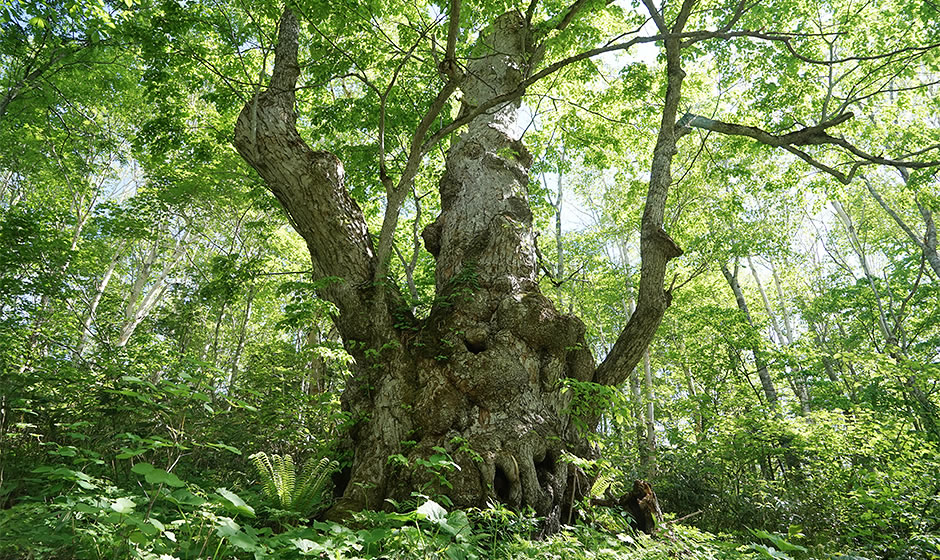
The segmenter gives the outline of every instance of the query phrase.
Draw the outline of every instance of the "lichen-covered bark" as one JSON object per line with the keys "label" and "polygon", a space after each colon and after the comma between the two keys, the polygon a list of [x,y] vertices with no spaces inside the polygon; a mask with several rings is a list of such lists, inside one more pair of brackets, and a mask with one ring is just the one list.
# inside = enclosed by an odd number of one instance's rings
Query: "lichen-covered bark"
{"label": "lichen-covered bark", "polygon": [[[575,318],[558,313],[536,284],[536,258],[526,186],[531,157],[516,135],[515,120],[520,101],[518,97],[473,119],[448,152],[445,173],[440,182],[442,211],[423,234],[427,248],[435,257],[438,300],[415,346],[425,356],[418,369],[421,380],[415,407],[419,410],[414,450],[405,456],[419,458],[437,445],[457,451],[460,442],[473,451],[454,454],[462,469],[447,475],[454,488],[448,495],[458,504],[479,506],[494,498],[515,507],[527,505],[558,523],[568,496],[569,465],[561,460],[562,451],[581,451],[582,439],[567,414],[571,396],[562,392],[564,378],[588,380],[593,372],[593,359],[585,347],[583,324]],[[527,50],[527,28],[522,14],[510,12],[496,20],[474,59],[469,63],[463,88],[465,109],[516,89],[529,69],[532,53]],[[415,487],[425,475],[404,469],[397,477],[403,493]]]}

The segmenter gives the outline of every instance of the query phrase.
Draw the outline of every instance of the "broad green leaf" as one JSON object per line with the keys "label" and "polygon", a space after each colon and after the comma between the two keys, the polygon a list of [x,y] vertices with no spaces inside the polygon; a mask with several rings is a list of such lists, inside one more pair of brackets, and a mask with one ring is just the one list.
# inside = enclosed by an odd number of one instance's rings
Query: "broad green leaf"
{"label": "broad green leaf", "polygon": [[149,463],[142,462],[140,463],[136,463],[131,469],[132,472],[139,474],[145,475],[149,473],[154,471],[155,467]]}
{"label": "broad green leaf", "polygon": [[436,502],[432,500],[428,500],[416,509],[417,513],[424,516],[425,519],[435,522],[439,522],[446,519],[447,511]]}
{"label": "broad green leaf", "polygon": [[207,447],[217,448],[226,450],[237,455],[241,455],[242,453],[240,450],[234,447],[224,444],[220,442],[210,443],[206,444]]}
{"label": "broad green leaf", "polygon": [[127,498],[119,498],[110,504],[110,508],[116,512],[121,514],[125,514],[129,513],[133,511],[135,507],[135,503],[131,499]]}
{"label": "broad green leaf", "polygon": [[165,484],[172,487],[181,487],[186,484],[174,474],[155,467],[148,463],[138,463],[130,470],[138,474],[143,474],[146,481],[152,484]]}
{"label": "broad green leaf", "polygon": [[217,488],[216,492],[221,496],[223,505],[228,509],[245,515],[249,517],[254,517],[255,515],[254,509],[243,501],[238,495],[225,488]]}
{"label": "broad green leaf", "polygon": [[229,541],[232,545],[247,552],[254,552],[257,548],[258,541],[255,536],[245,533],[235,521],[230,518],[224,517],[219,519],[216,529],[219,536],[224,538]]}

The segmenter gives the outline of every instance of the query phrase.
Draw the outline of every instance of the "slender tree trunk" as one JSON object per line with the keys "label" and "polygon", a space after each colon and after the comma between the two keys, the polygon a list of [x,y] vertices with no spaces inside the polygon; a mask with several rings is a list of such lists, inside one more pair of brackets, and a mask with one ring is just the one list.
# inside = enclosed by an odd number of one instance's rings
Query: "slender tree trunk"
{"label": "slender tree trunk", "polygon": [[783,334],[768,299],[757,271],[749,255],[746,260],[756,284],[766,313],[767,313],[774,335],[775,334],[777,343],[782,345],[784,341]]}
{"label": "slender tree trunk", "polygon": [[696,390],[694,377],[688,363],[683,362],[683,369],[686,379],[686,383],[690,398],[693,402],[695,408],[693,409],[694,430],[696,442],[700,442],[704,431],[704,426],[702,410],[702,405],[699,401],[698,391]]}
{"label": "slender tree trunk", "polygon": [[[785,329],[786,342],[790,348],[794,347],[796,342],[786,298],[783,290],[782,283],[775,267],[771,261],[771,271]],[[806,379],[800,371],[794,378],[794,383],[798,398],[801,405],[801,413],[803,417],[808,417],[811,413],[811,399]]]}
{"label": "slender tree trunk", "polygon": [[[565,159],[564,150],[563,148],[561,158],[561,163],[558,168],[556,192],[556,197],[553,207],[555,215],[555,231],[556,259],[554,275],[557,282],[564,281],[565,267],[562,228],[563,186],[563,172],[562,165]],[[558,286],[557,294],[560,307],[564,307],[563,285]]]}
{"label": "slender tree trunk", "polygon": [[[779,410],[778,396],[768,369],[758,345],[751,348],[755,364],[765,397],[769,405],[775,410]],[[754,324],[748,309],[744,296],[737,279],[737,274],[732,274],[726,265],[722,265],[721,270],[733,292],[739,309],[743,314],[748,324],[753,328]]]}
{"label": "slender tree trunk", "polygon": [[881,295],[876,283],[877,279],[872,272],[863,246],[856,233],[853,222],[841,203],[837,200],[831,200],[832,205],[848,237],[850,245],[859,260],[865,278],[872,292],[878,313],[878,325],[887,346],[892,347],[897,347],[897,339],[893,329],[891,328],[887,312],[883,303]]}
{"label": "slender tree trunk", "polygon": [[[940,253],[938,253],[937,232],[932,211],[920,202],[915,192],[915,200],[925,225],[925,232],[922,237],[917,235],[909,224],[889,205],[875,188],[872,182],[867,177],[861,176],[870,194],[882,208],[902,230],[915,245],[919,248],[934,272],[936,278],[940,278]],[[905,170],[902,175],[906,184],[909,180],[909,175]]]}
{"label": "slender tree trunk", "polygon": [[644,395],[646,402],[646,439],[645,443],[648,456],[647,472],[650,477],[655,476],[657,469],[656,436],[655,427],[655,412],[652,370],[651,366],[649,350],[644,351],[643,360],[644,382]]}
{"label": "slender tree trunk", "polygon": [[188,235],[184,233],[177,243],[173,252],[159,274],[144,295],[144,289],[150,279],[150,272],[158,254],[158,247],[156,243],[146,258],[143,268],[138,274],[128,299],[125,309],[125,321],[122,327],[116,344],[118,348],[124,347],[139,325],[162,299],[168,287],[166,280],[185,255]]}
{"label": "slender tree trunk", "polygon": [[412,255],[409,261],[405,257],[395,244],[394,249],[401,263],[406,276],[406,282],[411,300],[410,308],[412,313],[416,313],[417,309],[417,304],[420,299],[414,277],[414,273],[417,267],[420,252],[422,247],[421,238],[419,231],[422,212],[421,201],[416,195],[414,199],[416,211],[412,229]]}
{"label": "slender tree trunk", "polygon": [[[652,377],[649,358],[648,349],[643,354],[644,377],[642,381],[636,368],[630,375],[629,379],[637,442],[638,455],[640,459],[642,470],[652,475],[655,470],[655,440],[654,407],[652,399]],[[619,243],[618,247],[620,251],[626,277],[626,289],[627,299],[625,307],[625,315],[628,319],[634,315],[636,304],[630,271],[629,255],[625,243]]]}
{"label": "slender tree trunk", "polygon": [[108,266],[97,285],[95,293],[91,301],[85,318],[82,323],[82,336],[79,345],[75,350],[74,356],[77,360],[87,347],[91,339],[92,326],[95,320],[97,308],[109,283],[114,271],[122,256],[122,252],[124,244],[123,242],[118,245],[117,249]]}
{"label": "slender tree trunk", "polygon": [[211,353],[212,357],[211,361],[213,366],[218,366],[218,356],[221,327],[224,319],[227,306],[226,302],[222,302],[218,312],[216,321],[213,329],[212,344],[212,349]]}
{"label": "slender tree trunk", "polygon": [[[776,343],[781,347],[786,346],[792,347],[794,343],[793,335],[780,284],[775,270],[771,267],[776,287],[777,294],[782,310],[782,317],[786,330],[781,328],[766,294],[759,276],[750,256],[747,256],[747,262],[759,291],[765,311],[768,317],[775,336]],[[804,380],[793,373],[791,365],[787,363],[787,375],[791,388],[801,405],[801,413],[802,417],[808,417],[811,411],[808,392]]]}
{"label": "slender tree trunk", "polygon": [[[855,231],[854,224],[842,205],[834,199],[832,203],[846,231],[852,247],[860,261],[867,281],[872,291],[878,309],[879,325],[885,341],[883,352],[900,361],[899,368],[904,368],[907,358],[899,343],[897,333],[903,329],[899,319],[893,312],[888,320],[892,309],[885,310],[875,279],[868,264],[866,255]],[[909,403],[920,422],[922,428],[933,441],[940,441],[940,411],[922,388],[916,375],[906,374],[906,378],[901,381]]]}
{"label": "slender tree trunk", "polygon": [[239,331],[239,336],[235,351],[232,358],[226,385],[229,392],[233,390],[239,369],[239,365],[241,358],[247,339],[248,324],[252,313],[253,302],[257,292],[257,288],[253,283],[248,292],[244,311]]}

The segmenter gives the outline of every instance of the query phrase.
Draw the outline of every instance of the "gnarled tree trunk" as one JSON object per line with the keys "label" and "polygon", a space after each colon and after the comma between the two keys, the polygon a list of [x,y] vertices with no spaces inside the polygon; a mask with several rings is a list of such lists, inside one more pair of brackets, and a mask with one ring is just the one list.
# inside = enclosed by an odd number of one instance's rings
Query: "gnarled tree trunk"
{"label": "gnarled tree trunk", "polygon": [[[332,278],[319,293],[338,307],[336,325],[356,365],[341,402],[354,421],[349,436],[355,454],[343,496],[332,513],[386,506],[385,499],[407,500],[415,490],[446,493],[457,506],[483,506],[491,499],[516,507],[531,506],[555,528],[578,493],[574,469],[562,459],[563,451],[583,456],[590,451],[569,412],[574,391],[563,391],[566,379],[613,384],[622,382],[641,357],[669,302],[662,288],[666,261],[681,252],[662,230],[662,216],[675,142],[674,127],[679,82],[670,82],[672,110],[666,117],[651,185],[652,209],[644,217],[642,258],[644,269],[638,308],[603,366],[596,369],[580,319],[559,313],[538,288],[532,217],[526,193],[531,157],[514,133],[523,84],[534,61],[529,25],[519,12],[506,13],[491,24],[462,80],[464,112],[502,95],[507,100],[474,118],[452,144],[440,182],[441,214],[423,233],[426,248],[436,259],[436,301],[426,319],[417,320],[390,284],[373,277],[379,265],[359,207],[346,193],[342,164],[330,153],[312,151],[295,129],[294,90],[299,71],[297,60],[298,21],[288,9],[280,20],[275,66],[270,87],[247,103],[236,124],[235,145],[242,156],[261,175],[309,246],[315,278]],[[444,448],[460,468],[444,472],[451,488],[442,488],[428,458]],[[583,418],[581,424],[592,428],[597,418]]]}

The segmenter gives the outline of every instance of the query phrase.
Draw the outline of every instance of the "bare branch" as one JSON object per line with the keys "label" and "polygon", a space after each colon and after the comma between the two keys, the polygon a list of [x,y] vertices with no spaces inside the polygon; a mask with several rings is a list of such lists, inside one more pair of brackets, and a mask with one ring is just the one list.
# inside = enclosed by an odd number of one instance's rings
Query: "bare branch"
{"label": "bare branch", "polygon": [[525,16],[526,25],[531,26],[532,21],[534,14],[536,8],[539,0],[531,0],[527,8]]}
{"label": "bare branch", "polygon": [[[389,82],[384,90],[379,96],[380,107],[378,136],[379,158],[379,168],[380,180],[384,187],[387,193],[391,191],[393,183],[388,174],[385,143],[386,133],[387,103],[387,99],[393,88],[403,68],[411,58],[416,49],[427,37],[431,28],[428,28],[421,33],[418,38],[404,54],[401,60],[397,65]],[[459,4],[459,0],[454,0],[455,3]]]}
{"label": "bare branch", "polygon": [[[843,57],[838,59],[822,60],[803,55],[794,48],[791,42],[793,38],[813,36],[810,34],[795,34],[775,32],[767,32],[748,30],[735,31],[716,30],[714,31],[702,31],[683,34],[686,39],[682,46],[688,46],[697,42],[713,39],[752,38],[781,43],[796,59],[810,64],[826,66],[858,61],[872,61],[892,58],[905,53],[914,53],[923,54],[940,47],[940,43],[935,43],[923,46],[911,46],[897,49],[889,52],[872,55]],[[817,34],[825,37],[833,34],[830,33]]]}
{"label": "bare branch", "polygon": [[652,0],[643,0],[643,2],[654,22],[661,33],[665,34],[669,32],[668,27],[660,11],[655,6]]}
{"label": "bare branch", "polygon": [[685,26],[692,12],[692,9],[697,0],[683,0],[683,3],[671,30],[671,33],[681,33]]}

